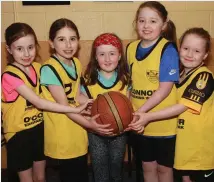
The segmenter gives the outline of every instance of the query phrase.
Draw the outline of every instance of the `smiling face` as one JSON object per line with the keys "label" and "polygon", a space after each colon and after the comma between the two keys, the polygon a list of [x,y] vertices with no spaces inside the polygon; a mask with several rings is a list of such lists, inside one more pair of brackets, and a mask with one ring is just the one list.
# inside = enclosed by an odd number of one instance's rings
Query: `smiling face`
{"label": "smiling face", "polygon": [[198,66],[207,58],[208,54],[206,51],[206,41],[202,38],[195,34],[189,34],[185,36],[182,43],[180,47],[180,59],[182,64],[183,64],[185,72],[187,73],[190,70],[197,67]]}
{"label": "smiling face", "polygon": [[27,67],[25,66],[29,66],[34,60],[36,56],[36,49],[35,40],[33,35],[29,34],[29,35],[22,37],[15,41],[9,46],[6,47],[9,53],[13,56],[14,60],[14,64],[18,64]]}
{"label": "smiling face", "polygon": [[77,51],[78,49],[78,43],[79,43],[76,32],[72,29],[68,27],[65,27],[61,29],[56,33],[56,36],[53,41],[50,41],[50,45],[55,51],[56,56],[62,61],[67,61],[71,60],[71,59]]}
{"label": "smiling face", "polygon": [[116,69],[120,59],[121,55],[118,49],[118,48],[115,47],[111,45],[101,45],[96,48],[96,58],[98,62],[99,66],[101,70],[104,74],[113,73],[115,69]]}
{"label": "smiling face", "polygon": [[146,7],[143,7],[139,12],[138,18],[137,21],[137,30],[138,34],[143,41],[144,45],[147,47],[148,47],[154,44],[160,36],[162,31],[165,27],[166,26],[166,22],[163,22],[163,21],[159,14],[154,9]]}

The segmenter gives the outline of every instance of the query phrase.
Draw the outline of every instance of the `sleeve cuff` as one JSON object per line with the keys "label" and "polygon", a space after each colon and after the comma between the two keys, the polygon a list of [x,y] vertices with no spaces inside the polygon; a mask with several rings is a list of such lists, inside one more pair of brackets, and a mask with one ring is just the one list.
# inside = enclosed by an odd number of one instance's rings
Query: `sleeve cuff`
{"label": "sleeve cuff", "polygon": [[192,113],[195,114],[200,114],[202,106],[198,103],[188,100],[184,98],[180,98],[182,99],[178,102],[181,104],[186,105],[184,106],[188,107],[187,111]]}

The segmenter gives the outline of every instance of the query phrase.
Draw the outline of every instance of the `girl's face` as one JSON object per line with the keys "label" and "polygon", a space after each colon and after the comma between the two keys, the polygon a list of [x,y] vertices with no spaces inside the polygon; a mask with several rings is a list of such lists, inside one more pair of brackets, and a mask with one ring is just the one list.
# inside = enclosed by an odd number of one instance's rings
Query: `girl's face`
{"label": "girl's face", "polygon": [[207,58],[208,54],[206,51],[206,41],[202,38],[197,35],[193,34],[189,34],[185,36],[182,43],[180,47],[180,53],[179,51],[180,57],[181,63],[182,63],[186,72],[187,72],[192,69],[197,67],[198,66]]}
{"label": "girl's face", "polygon": [[29,66],[34,60],[36,56],[36,48],[34,36],[29,34],[29,35],[20,38],[12,43],[10,47],[8,46],[6,46],[7,51],[13,56],[15,62],[13,63],[17,63],[20,64],[24,66]]}
{"label": "girl's face", "polygon": [[153,45],[160,36],[163,29],[165,28],[166,24],[155,10],[147,7],[143,8],[142,8],[139,13],[137,23],[137,30],[138,34],[145,44],[146,47]]}
{"label": "girl's face", "polygon": [[101,45],[96,48],[96,58],[98,62],[99,66],[101,70],[102,71],[106,73],[112,73],[116,69],[120,59],[121,55],[118,49],[115,47],[111,45]]}
{"label": "girl's face", "polygon": [[55,48],[55,53],[60,60],[65,61],[70,61],[71,59],[77,51],[78,49],[78,43],[79,43],[76,32],[72,29],[68,27],[64,27],[57,32],[56,36],[53,41],[54,42],[50,41],[50,45],[54,50]]}

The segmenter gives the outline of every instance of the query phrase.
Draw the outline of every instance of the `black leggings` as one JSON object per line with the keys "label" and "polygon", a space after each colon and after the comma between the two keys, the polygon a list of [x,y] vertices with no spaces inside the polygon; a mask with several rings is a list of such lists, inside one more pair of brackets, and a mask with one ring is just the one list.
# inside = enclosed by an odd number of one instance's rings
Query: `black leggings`
{"label": "black leggings", "polygon": [[123,174],[123,164],[126,147],[127,136],[124,134],[119,136],[113,137],[106,137],[95,135],[97,134],[88,133],[89,139],[89,148],[94,178],[95,182],[122,182]]}

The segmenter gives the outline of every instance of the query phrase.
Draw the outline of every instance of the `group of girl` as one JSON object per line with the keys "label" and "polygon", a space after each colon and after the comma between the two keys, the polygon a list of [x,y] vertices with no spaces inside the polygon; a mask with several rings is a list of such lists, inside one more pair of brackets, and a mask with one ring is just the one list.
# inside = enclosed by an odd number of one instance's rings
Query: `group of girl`
{"label": "group of girl", "polygon": [[38,51],[39,45],[35,33],[31,27],[24,23],[14,23],[7,28],[5,32],[6,47],[8,54],[8,64],[2,75],[2,106],[4,135],[7,141],[8,169],[17,172],[21,182],[45,182],[45,164],[46,159],[54,162],[59,169],[60,178],[62,182],[88,182],[87,160],[88,144],[94,179],[95,182],[119,182],[123,180],[123,163],[127,138],[126,132],[118,136],[113,136],[111,126],[96,123],[96,118],[100,116],[85,117],[81,114],[90,110],[91,99],[96,99],[97,95],[109,91],[118,91],[129,97],[135,109],[134,118],[127,130],[133,132],[138,145],[138,152],[142,161],[144,182],[173,182],[173,166],[181,175],[184,182],[197,181],[195,182],[213,181],[214,177],[214,118],[211,114],[214,110],[213,75],[205,65],[211,46],[211,39],[209,33],[202,28],[190,28],[181,37],[179,55],[176,46],[176,34],[175,27],[172,21],[168,19],[168,13],[161,3],[153,1],[149,1],[141,4],[136,13],[135,24],[139,40],[130,43],[127,47],[125,58],[121,40],[115,34],[105,33],[98,36],[92,44],[91,57],[83,78],[81,63],[75,56],[78,50],[80,36],[76,25],[70,20],[63,18],[52,23],[49,33],[49,41],[52,55],[42,66],[35,61],[39,59]]}

